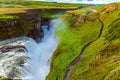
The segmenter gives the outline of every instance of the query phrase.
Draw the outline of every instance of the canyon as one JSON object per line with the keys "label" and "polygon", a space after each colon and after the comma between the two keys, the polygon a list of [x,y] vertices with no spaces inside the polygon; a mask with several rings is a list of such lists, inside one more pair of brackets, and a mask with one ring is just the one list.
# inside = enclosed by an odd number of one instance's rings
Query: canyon
{"label": "canyon", "polygon": [[[34,8],[7,8],[2,11],[0,16],[0,35],[0,50],[0,80],[4,80],[8,79],[15,80],[13,79],[24,80],[97,80],[116,80],[120,79],[120,67],[119,69],[120,63],[119,55],[120,51],[120,29],[119,25],[120,21],[120,3],[111,3],[109,4],[96,6],[92,5],[87,5],[83,7],[78,6],[77,8],[48,8]],[[28,4],[22,3],[22,6]],[[63,3],[60,3],[60,7],[61,5]],[[37,3],[40,4],[42,3]],[[53,3],[56,4],[58,3]]]}

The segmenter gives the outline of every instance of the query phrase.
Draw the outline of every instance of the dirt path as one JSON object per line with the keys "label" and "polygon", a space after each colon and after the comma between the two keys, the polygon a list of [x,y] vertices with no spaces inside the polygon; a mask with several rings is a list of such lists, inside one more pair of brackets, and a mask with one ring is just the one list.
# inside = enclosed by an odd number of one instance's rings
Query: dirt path
{"label": "dirt path", "polygon": [[98,16],[97,19],[101,22],[102,26],[100,30],[100,32],[97,38],[96,39],[91,41],[84,46],[81,51],[79,56],[77,57],[70,63],[68,68],[64,77],[64,80],[69,80],[70,75],[72,70],[73,69],[75,64],[77,64],[77,62],[79,62],[81,58],[85,51],[85,49],[95,41],[101,37],[104,26],[104,24],[100,18]]}

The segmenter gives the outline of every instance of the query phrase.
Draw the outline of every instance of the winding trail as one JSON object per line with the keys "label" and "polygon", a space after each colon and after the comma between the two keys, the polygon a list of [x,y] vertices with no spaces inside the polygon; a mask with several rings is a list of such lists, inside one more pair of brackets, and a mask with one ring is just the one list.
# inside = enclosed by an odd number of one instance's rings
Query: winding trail
{"label": "winding trail", "polygon": [[75,65],[76,63],[77,65],[77,61],[78,63],[81,59],[81,58],[83,55],[85,51],[85,49],[95,41],[101,37],[104,26],[104,24],[100,18],[98,17],[96,17],[100,22],[102,24],[102,28],[101,26],[100,32],[97,38],[96,39],[91,41],[84,46],[81,51],[79,56],[74,59],[69,65],[65,75],[64,78],[64,80],[69,80],[69,79],[71,72],[73,69]]}

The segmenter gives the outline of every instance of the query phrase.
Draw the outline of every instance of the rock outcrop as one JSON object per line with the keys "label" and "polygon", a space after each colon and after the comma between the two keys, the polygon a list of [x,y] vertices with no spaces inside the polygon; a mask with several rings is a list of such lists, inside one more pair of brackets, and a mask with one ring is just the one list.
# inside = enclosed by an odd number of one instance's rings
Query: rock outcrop
{"label": "rock outcrop", "polygon": [[[75,26],[77,24],[82,24],[86,22],[87,20],[88,22],[88,17],[85,15],[76,14],[68,12],[64,15],[67,17],[68,15],[68,17],[70,24],[71,22],[70,26],[73,27],[73,24]],[[69,18],[69,17],[73,17],[71,18]]]}
{"label": "rock outcrop", "polygon": [[42,25],[41,18],[38,18],[34,24],[33,37],[35,40],[40,38],[43,37],[43,32],[41,27]]}
{"label": "rock outcrop", "polygon": [[106,5],[106,7],[101,11],[104,13],[108,13],[117,9],[118,9],[118,5],[114,3],[113,3]]}
{"label": "rock outcrop", "polygon": [[39,14],[40,13],[36,10],[30,10],[25,13],[17,14],[12,14],[12,16],[18,16],[13,19],[0,20],[0,35],[1,33],[0,37],[0,41],[6,39],[13,38],[21,36],[27,36],[32,38],[36,40],[41,39],[43,36],[43,32],[41,26],[45,25],[49,25],[49,19],[45,19],[40,17]]}
{"label": "rock outcrop", "polygon": [[112,4],[107,4],[101,11],[97,13],[97,16],[101,16],[100,15],[112,12],[115,10],[117,10],[119,8],[117,4],[115,3],[110,3]]}
{"label": "rock outcrop", "polygon": [[10,51],[11,49],[20,48],[25,48],[25,46],[21,45],[12,46],[10,45],[8,46],[4,46],[0,48],[0,52],[2,53]]}

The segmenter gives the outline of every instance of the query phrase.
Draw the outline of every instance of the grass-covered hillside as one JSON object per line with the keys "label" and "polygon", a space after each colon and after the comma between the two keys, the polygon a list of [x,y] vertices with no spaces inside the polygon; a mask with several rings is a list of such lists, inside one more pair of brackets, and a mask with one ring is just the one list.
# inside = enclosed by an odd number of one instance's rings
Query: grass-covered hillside
{"label": "grass-covered hillside", "polygon": [[81,6],[81,5],[85,6],[86,5],[80,4],[82,5],[79,4],[74,4],[70,3],[72,4],[68,3],[64,3],[50,2],[46,2],[38,1],[24,0],[0,0],[0,7],[5,8],[77,8]]}
{"label": "grass-covered hillside", "polygon": [[[78,10],[74,10],[66,12],[62,18],[62,20],[66,22],[67,23],[63,25],[59,25],[59,27],[65,27],[64,29],[60,29],[56,34],[60,36],[60,40],[59,45],[57,49],[54,53],[52,58],[51,69],[50,73],[49,74],[46,79],[47,80],[67,80],[65,75],[70,71],[69,67],[72,65],[70,76],[68,76],[69,80],[119,80],[120,78],[120,4],[118,3],[112,3],[114,4],[110,4],[96,7],[90,7],[83,9]],[[77,56],[78,58],[78,56],[82,57],[78,60],[74,61]],[[87,46],[85,46],[89,43],[91,43]],[[103,29],[100,28],[104,27],[103,28]],[[82,49],[85,48],[84,50]]]}

